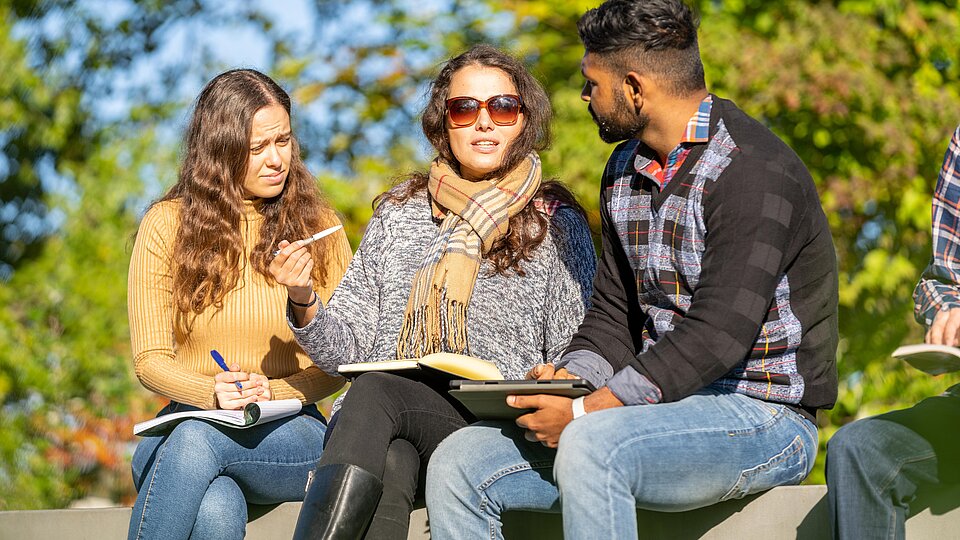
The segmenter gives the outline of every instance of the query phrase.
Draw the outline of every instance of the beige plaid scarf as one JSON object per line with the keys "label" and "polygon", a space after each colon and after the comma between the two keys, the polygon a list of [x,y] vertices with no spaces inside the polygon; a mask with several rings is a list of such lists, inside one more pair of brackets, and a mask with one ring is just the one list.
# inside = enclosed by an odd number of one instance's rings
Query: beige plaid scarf
{"label": "beige plaid scarf", "polygon": [[540,158],[532,151],[520,164],[503,178],[476,182],[462,179],[449,164],[438,159],[431,165],[428,187],[433,215],[442,221],[439,232],[429,247],[415,275],[397,345],[397,358],[417,358],[435,352],[467,353],[467,310],[479,269],[482,256],[488,253],[496,241],[509,233],[509,219],[520,211],[531,201],[541,184]]}

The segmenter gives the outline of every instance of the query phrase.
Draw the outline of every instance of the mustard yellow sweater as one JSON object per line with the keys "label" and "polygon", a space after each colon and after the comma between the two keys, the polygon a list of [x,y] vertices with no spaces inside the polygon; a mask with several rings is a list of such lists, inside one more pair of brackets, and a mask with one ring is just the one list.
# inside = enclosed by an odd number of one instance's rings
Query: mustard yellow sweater
{"label": "mustard yellow sweater", "polygon": [[[316,367],[296,342],[286,320],[286,288],[277,284],[271,284],[248,264],[244,264],[237,286],[225,296],[222,311],[210,306],[194,320],[192,332],[186,333],[174,324],[171,265],[173,244],[178,227],[179,203],[168,201],[153,206],[142,219],[131,260],[128,285],[128,312],[136,376],[146,388],[172,400],[206,409],[216,408],[213,376],[221,370],[210,356],[210,349],[217,349],[229,365],[237,363],[242,371],[259,373],[269,377],[273,399],[297,398],[308,405],[331,394],[345,384],[342,378],[329,376]],[[316,284],[317,292],[324,304],[328,301],[353,256],[346,236],[342,230],[321,241],[334,251],[326,284]],[[247,257],[256,244],[263,219],[253,202],[246,201],[241,230]]]}

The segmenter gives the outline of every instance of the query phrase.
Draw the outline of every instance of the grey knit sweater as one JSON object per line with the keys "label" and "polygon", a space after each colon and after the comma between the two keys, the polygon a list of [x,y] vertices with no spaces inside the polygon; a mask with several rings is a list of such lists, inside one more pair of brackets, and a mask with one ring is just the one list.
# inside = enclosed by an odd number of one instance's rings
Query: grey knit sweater
{"label": "grey knit sweater", "polygon": [[[468,309],[467,326],[469,355],[493,361],[506,378],[522,378],[534,364],[553,361],[560,356],[582,320],[591,292],[596,263],[589,230],[585,220],[573,210],[563,207],[550,218],[551,226],[545,239],[533,253],[532,260],[520,263],[526,276],[494,274],[487,260],[483,260]],[[396,344],[415,271],[440,227],[432,218],[426,194],[422,193],[399,205],[387,201],[380,206],[368,225],[360,245],[341,282],[326,308],[321,307],[312,321],[303,328],[297,328],[288,310],[288,320],[298,342],[318,366],[327,373],[336,374],[339,364],[396,359]]]}

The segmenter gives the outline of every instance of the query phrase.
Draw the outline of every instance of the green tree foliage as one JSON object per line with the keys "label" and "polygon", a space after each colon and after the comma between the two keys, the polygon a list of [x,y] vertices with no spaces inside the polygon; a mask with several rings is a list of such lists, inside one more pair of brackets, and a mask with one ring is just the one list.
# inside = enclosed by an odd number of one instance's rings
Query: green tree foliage
{"label": "green tree foliage", "polygon": [[[129,5],[125,13],[104,15],[95,6],[63,1],[0,2],[0,64],[6,68],[0,87],[0,303],[0,403],[0,509],[58,507],[89,493],[128,501],[133,492],[129,471],[132,424],[157,410],[159,401],[141,389],[132,374],[126,313],[126,272],[139,212],[146,199],[144,193],[171,182],[176,159],[173,145],[157,134],[157,123],[182,107],[168,90],[176,85],[176,73],[160,67],[150,88],[133,89],[129,96],[115,90],[117,75],[150,55],[170,21],[201,18],[203,5],[191,0]],[[129,109],[110,121],[99,119],[93,105],[111,99],[131,101]],[[232,15],[237,20],[257,20],[240,10]]]}
{"label": "green tree foliage", "polygon": [[[597,230],[597,182],[611,146],[602,144],[579,96],[581,46],[574,30],[577,18],[597,1],[510,0],[411,2],[400,0],[316,1],[312,8],[317,16],[316,33],[295,45],[269,18],[251,9],[226,10],[202,0],[130,3],[132,10],[106,22],[69,2],[0,1],[0,62],[10,74],[0,84],[0,202],[0,262],[16,268],[7,282],[0,281],[0,451],[0,508],[57,507],[91,492],[129,502],[133,494],[128,467],[132,423],[151,415],[161,401],[142,390],[132,375],[125,307],[126,271],[138,214],[145,202],[174,179],[175,144],[162,134],[165,119],[183,113],[187,99],[172,92],[184,62],[161,69],[160,90],[138,89],[131,109],[116,123],[99,122],[89,105],[110,92],[112,70],[132,66],[155,50],[172,20],[253,24],[271,43],[268,71],[292,91],[299,112],[323,110],[321,116],[296,115],[296,129],[312,165],[330,165],[318,181],[342,216],[355,246],[371,214],[371,199],[430,157],[416,120],[426,85],[442,60],[481,40],[510,49],[524,58],[549,91],[555,109],[554,144],[544,156],[545,172],[568,183],[591,213],[591,224]],[[923,337],[912,316],[911,290],[930,255],[930,198],[947,140],[960,119],[960,13],[956,1],[848,0],[789,2],[695,0],[702,17],[701,44],[710,90],[733,100],[780,135],[809,165],[831,224],[840,267],[841,391],[837,407],[821,418],[821,444],[841,425],[860,417],[908,405],[960,379],[924,377],[888,357],[893,347]],[[40,21],[59,9],[83,22],[65,34],[14,35],[15,21]],[[57,234],[26,236],[27,224],[59,214]],[[216,72],[209,54],[199,53],[202,80]],[[49,189],[49,173],[68,181],[69,189]],[[823,482],[822,466],[809,481]]]}
{"label": "green tree foliage", "polygon": [[[0,200],[4,204],[0,213],[0,277],[10,275],[14,264],[39,254],[39,242],[49,231],[47,210],[42,201],[43,189],[40,178],[45,171],[48,175],[60,164],[79,161],[90,145],[80,134],[86,117],[78,106],[82,94],[74,88],[53,87],[42,80],[27,62],[27,43],[12,38],[12,24],[4,22],[0,24],[0,63],[6,74],[0,82],[0,94],[3,98],[0,113]],[[11,5],[0,4],[0,20],[9,22],[16,15]]]}
{"label": "green tree foliage", "polygon": [[[254,10],[243,6],[223,6],[204,0],[176,0],[165,2],[118,2],[105,9],[102,3],[67,0],[9,0],[0,3],[0,64],[6,72],[0,87],[0,185],[0,278],[7,278],[18,264],[39,254],[47,237],[62,223],[62,212],[51,212],[45,197],[48,192],[69,188],[74,179],[63,175],[65,171],[83,164],[89,155],[110,141],[103,139],[103,123],[93,105],[128,103],[135,104],[112,120],[120,123],[138,119],[163,120],[184,106],[174,92],[189,67],[202,68],[211,64],[210,52],[196,49],[194,58],[170,61],[153,56],[175,24],[185,22],[201,23],[209,27],[249,24],[270,36],[270,24]],[[138,84],[135,73],[152,72],[149,82]],[[134,80],[129,84],[117,84],[122,79]]]}
{"label": "green tree foliage", "polygon": [[61,504],[93,490],[118,500],[131,492],[126,446],[132,438],[132,423],[157,407],[157,401],[138,389],[131,368],[126,313],[126,271],[137,221],[133,199],[143,191],[139,171],[174,157],[168,152],[157,153],[151,133],[123,143],[104,134],[112,142],[86,158],[82,168],[71,170],[84,197],[82,205],[50,200],[51,206],[65,209],[65,224],[62,233],[49,238],[40,256],[20,267],[0,293],[4,307],[0,329],[0,396],[5,408],[0,420],[0,507],[37,508]]}

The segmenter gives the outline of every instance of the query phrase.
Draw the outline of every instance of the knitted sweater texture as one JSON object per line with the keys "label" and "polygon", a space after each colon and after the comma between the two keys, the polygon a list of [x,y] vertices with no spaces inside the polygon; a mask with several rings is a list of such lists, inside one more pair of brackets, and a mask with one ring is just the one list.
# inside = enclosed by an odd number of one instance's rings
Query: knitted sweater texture
{"label": "knitted sweater texture", "polygon": [[[587,224],[573,209],[562,207],[551,217],[548,233],[529,261],[521,262],[525,276],[495,274],[486,258],[482,262],[468,309],[468,354],[495,362],[506,378],[522,378],[534,364],[553,361],[562,353],[583,317],[595,270],[595,254]],[[319,367],[332,375],[340,364],[396,359],[397,340],[415,271],[438,230],[438,223],[433,220],[426,194],[421,192],[402,204],[384,202],[370,221],[360,246],[343,279],[326,308],[319,310],[314,319],[303,328],[292,327],[297,340]]]}
{"label": "knitted sweater texture", "polygon": [[[269,282],[248,263],[244,263],[237,286],[225,296],[222,309],[209,307],[197,317],[190,332],[175,328],[171,265],[173,245],[178,227],[179,204],[173,200],[152,206],[142,220],[131,259],[128,284],[128,311],[136,375],[146,388],[169,399],[206,409],[216,408],[213,376],[221,370],[209,355],[212,348],[221,352],[228,364],[239,364],[241,371],[261,373],[271,379],[270,384],[273,399],[296,398],[307,404],[318,401],[341,387],[344,379],[330,376],[317,369],[296,342],[285,320],[286,288]],[[326,283],[317,285],[317,293],[324,302],[328,300],[351,259],[351,250],[345,234],[341,231],[322,241],[334,252]],[[246,260],[259,239],[259,229],[263,219],[253,203],[247,202],[240,222]]]}

